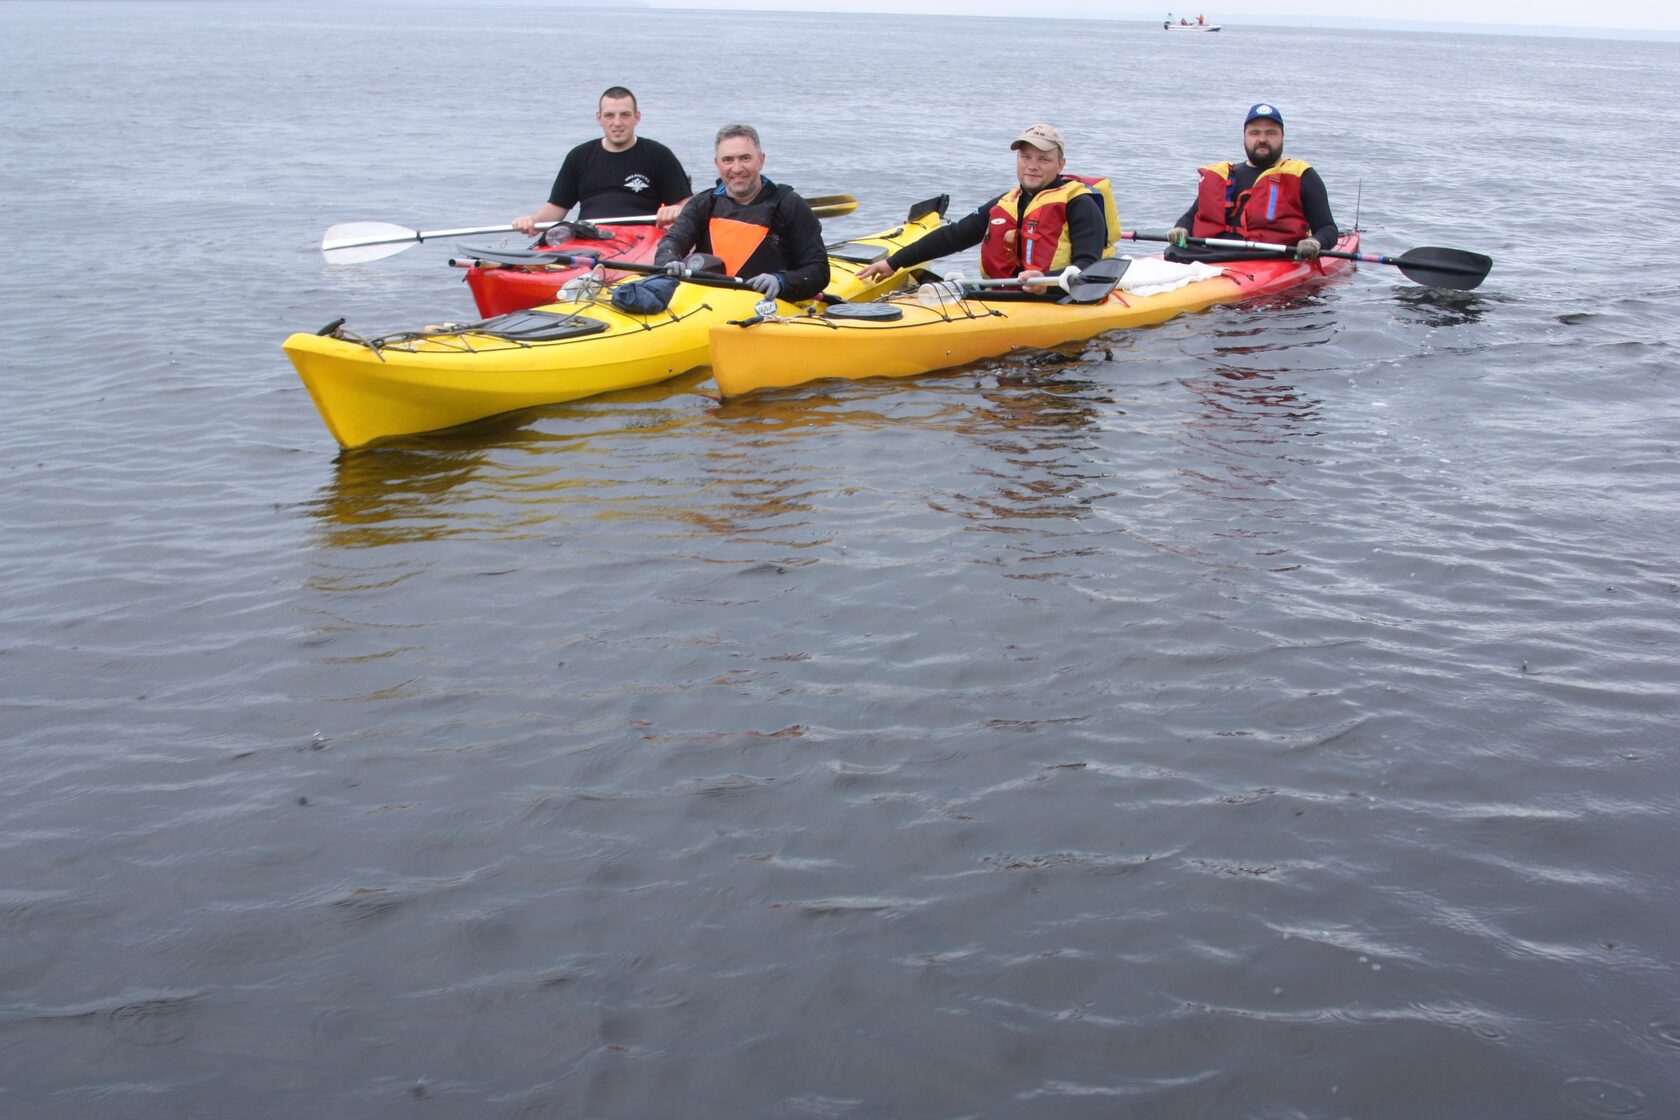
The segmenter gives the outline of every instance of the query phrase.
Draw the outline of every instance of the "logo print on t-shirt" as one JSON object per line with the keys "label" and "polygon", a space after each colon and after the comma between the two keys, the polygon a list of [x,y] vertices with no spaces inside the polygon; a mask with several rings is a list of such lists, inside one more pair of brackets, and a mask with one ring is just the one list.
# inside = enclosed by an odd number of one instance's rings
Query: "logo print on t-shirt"
{"label": "logo print on t-shirt", "polygon": [[636,192],[644,192],[651,188],[651,180],[642,173],[634,173],[626,177],[624,185],[627,189]]}

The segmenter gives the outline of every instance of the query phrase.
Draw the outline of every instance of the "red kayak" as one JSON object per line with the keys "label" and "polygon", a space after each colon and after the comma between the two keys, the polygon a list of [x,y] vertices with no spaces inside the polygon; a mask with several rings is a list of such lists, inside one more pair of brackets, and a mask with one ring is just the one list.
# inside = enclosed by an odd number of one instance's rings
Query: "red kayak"
{"label": "red kayak", "polygon": [[[555,302],[560,288],[570,279],[586,271],[584,267],[558,263],[551,265],[482,265],[468,268],[466,277],[481,316],[488,318]],[[606,279],[611,282],[629,274],[612,271],[610,261],[617,260],[639,264],[651,263],[663,230],[652,224],[592,224],[572,222],[550,228],[548,241],[532,247],[538,251],[550,250],[556,253],[585,253],[597,256],[607,265]]]}

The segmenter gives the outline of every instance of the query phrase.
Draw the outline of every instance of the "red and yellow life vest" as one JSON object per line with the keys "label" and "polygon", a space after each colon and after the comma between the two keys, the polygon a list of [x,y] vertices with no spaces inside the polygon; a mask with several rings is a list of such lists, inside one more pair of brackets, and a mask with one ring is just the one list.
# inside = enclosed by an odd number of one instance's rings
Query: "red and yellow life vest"
{"label": "red and yellow life vest", "polygon": [[981,272],[986,278],[1009,278],[1027,270],[1050,272],[1064,269],[1071,260],[1072,246],[1065,215],[1069,202],[1085,194],[1099,194],[1108,228],[1103,256],[1111,256],[1120,228],[1109,179],[1065,174],[1063,183],[1036,193],[1029,202],[1024,213],[1018,213],[1021,191],[1019,187],[1000,198],[990,211],[987,231],[981,245]]}
{"label": "red and yellow life vest", "polygon": [[1231,163],[1227,161],[1199,168],[1200,180],[1196,212],[1191,233],[1195,237],[1229,237],[1233,231],[1244,239],[1292,244],[1311,233],[1301,200],[1301,176],[1311,167],[1304,160],[1285,159],[1261,172],[1248,192],[1232,197]]}

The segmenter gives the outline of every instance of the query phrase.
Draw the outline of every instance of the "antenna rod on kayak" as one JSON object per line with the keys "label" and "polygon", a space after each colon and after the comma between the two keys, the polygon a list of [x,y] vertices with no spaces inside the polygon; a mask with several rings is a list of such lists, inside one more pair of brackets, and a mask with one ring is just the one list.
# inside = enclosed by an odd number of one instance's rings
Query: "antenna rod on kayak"
{"label": "antenna rod on kayak", "polygon": [[1360,229],[1359,222],[1360,206],[1362,199],[1362,185],[1363,181],[1361,177],[1357,184],[1356,191],[1356,214],[1353,228],[1356,232]]}

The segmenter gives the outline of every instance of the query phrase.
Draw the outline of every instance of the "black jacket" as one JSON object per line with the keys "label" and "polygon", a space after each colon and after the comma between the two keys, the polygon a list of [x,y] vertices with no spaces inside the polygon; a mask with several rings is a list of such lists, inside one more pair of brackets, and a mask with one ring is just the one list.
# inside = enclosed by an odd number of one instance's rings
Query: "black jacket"
{"label": "black jacket", "polygon": [[768,227],[768,236],[734,274],[745,280],[769,272],[777,273],[784,283],[779,297],[793,302],[814,298],[830,281],[830,268],[822,238],[821,224],[809,205],[790,188],[764,179],[760,192],[744,205],[730,197],[721,183],[709,192],[694,195],[662,239],[656,249],[655,264],[661,265],[680,260],[693,252],[712,252],[710,222],[714,217]]}

